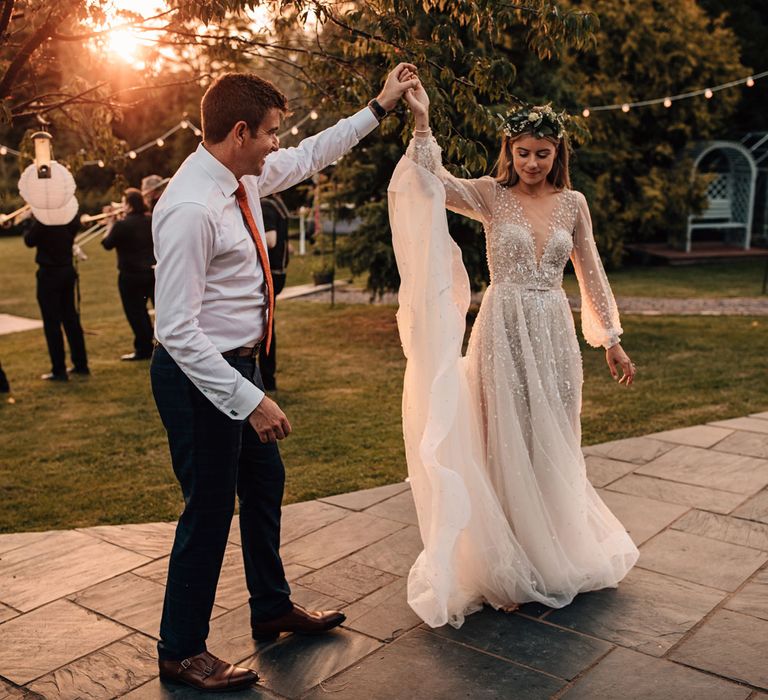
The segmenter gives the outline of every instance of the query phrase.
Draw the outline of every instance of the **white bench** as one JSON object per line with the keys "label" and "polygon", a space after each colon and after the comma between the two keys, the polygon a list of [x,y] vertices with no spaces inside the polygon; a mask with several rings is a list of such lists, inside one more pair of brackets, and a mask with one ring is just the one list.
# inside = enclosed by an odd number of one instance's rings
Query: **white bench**
{"label": "white bench", "polygon": [[695,229],[744,229],[745,233],[743,246],[745,250],[749,248],[749,237],[746,223],[732,221],[732,204],[729,198],[713,198],[708,200],[708,207],[700,215],[689,215],[685,251],[690,253],[692,245],[692,234]]}

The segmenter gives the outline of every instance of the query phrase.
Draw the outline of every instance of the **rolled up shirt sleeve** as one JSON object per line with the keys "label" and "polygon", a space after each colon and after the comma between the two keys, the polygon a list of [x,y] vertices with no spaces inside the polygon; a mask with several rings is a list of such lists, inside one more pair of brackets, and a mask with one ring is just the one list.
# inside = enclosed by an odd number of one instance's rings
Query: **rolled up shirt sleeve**
{"label": "rolled up shirt sleeve", "polygon": [[342,119],[332,126],[315,135],[302,140],[299,146],[277,150],[266,158],[263,172],[258,178],[258,187],[261,197],[290,188],[331,164],[358,144],[360,140],[373,131],[380,124],[369,108],[365,107],[349,117]]}
{"label": "rolled up shirt sleeve", "polygon": [[196,387],[221,411],[235,420],[245,420],[264,398],[264,392],[247,380],[226,361],[199,325],[198,318],[204,297],[206,272],[213,255],[216,225],[210,212],[204,205],[195,203],[181,203],[166,210],[153,222],[155,249],[157,259],[155,297],[156,319],[155,332],[157,339]]}

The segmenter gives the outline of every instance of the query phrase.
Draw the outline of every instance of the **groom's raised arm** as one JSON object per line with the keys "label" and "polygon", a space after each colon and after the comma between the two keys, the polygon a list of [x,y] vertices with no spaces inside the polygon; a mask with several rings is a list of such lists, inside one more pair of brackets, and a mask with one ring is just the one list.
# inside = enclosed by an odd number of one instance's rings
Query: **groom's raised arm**
{"label": "groom's raised arm", "polygon": [[342,119],[334,125],[313,136],[304,139],[298,146],[279,150],[272,153],[266,158],[264,168],[258,179],[259,195],[264,196],[287,189],[305,180],[316,172],[325,168],[350,150],[379,125],[379,121],[370,108],[365,107],[352,116]]}
{"label": "groom's raised arm", "polygon": [[326,167],[353,148],[363,138],[377,127],[381,118],[395,106],[406,90],[416,87],[418,81],[410,76],[417,70],[412,64],[402,63],[389,73],[381,92],[373,102],[349,117],[342,119],[334,125],[313,136],[304,139],[298,146],[273,152],[266,159],[262,173],[257,177],[260,196],[264,196],[287,189],[303,181],[316,172]]}

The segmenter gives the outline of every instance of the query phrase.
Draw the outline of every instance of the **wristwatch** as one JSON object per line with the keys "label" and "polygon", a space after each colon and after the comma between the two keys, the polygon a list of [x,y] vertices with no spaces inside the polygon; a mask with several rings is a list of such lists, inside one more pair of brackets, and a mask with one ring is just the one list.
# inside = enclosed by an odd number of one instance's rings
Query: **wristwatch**
{"label": "wristwatch", "polygon": [[378,101],[375,97],[367,104],[379,121],[383,120],[387,116],[388,112]]}

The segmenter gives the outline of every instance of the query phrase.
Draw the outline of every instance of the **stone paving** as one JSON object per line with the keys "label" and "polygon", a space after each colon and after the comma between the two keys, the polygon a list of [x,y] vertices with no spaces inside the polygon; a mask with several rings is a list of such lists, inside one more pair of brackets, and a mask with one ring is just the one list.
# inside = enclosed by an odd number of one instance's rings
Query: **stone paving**
{"label": "stone paving", "polygon": [[[249,619],[237,527],[232,530],[212,619],[209,647],[218,656],[256,668],[264,678],[259,687],[235,695],[255,699],[292,698],[354,700],[444,699],[691,700],[768,700],[768,417],[766,413],[586,447],[589,478],[641,548],[640,561],[618,588],[581,595],[568,607],[556,610],[529,603],[512,615],[487,609],[469,617],[462,629],[425,627],[406,604],[406,575],[421,545],[407,482],[291,505],[284,509],[283,554],[295,601],[310,607],[341,607],[347,612],[346,625],[323,638],[284,635],[277,641],[256,645],[249,636]],[[161,683],[157,676],[155,647],[173,522],[0,535],[0,700],[23,698],[101,699],[123,697],[138,700],[202,697],[196,690]]]}

